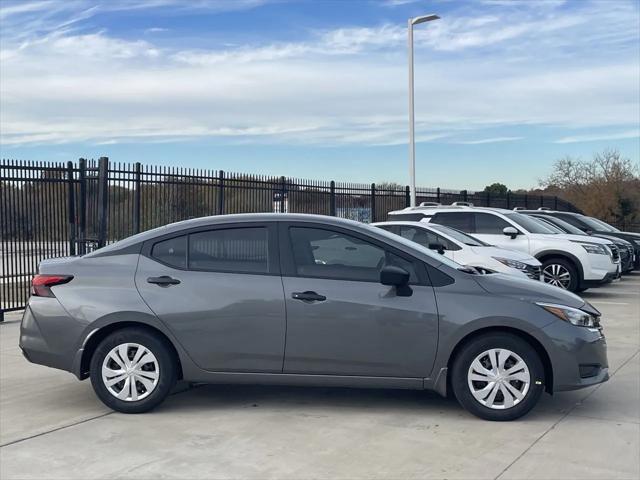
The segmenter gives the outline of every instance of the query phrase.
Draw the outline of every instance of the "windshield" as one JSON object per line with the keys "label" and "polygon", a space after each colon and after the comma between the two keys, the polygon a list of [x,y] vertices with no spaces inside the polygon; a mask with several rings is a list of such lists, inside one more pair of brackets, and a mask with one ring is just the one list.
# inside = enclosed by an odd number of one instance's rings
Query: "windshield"
{"label": "windshield", "polygon": [[435,231],[440,232],[466,245],[471,246],[491,246],[491,245],[480,240],[456,229],[442,225],[438,224],[429,223],[429,227]]}
{"label": "windshield", "polygon": [[554,217],[542,217],[534,216],[538,219],[544,221],[553,225],[562,230],[566,233],[578,235],[586,235],[583,231],[576,227],[561,219]]}
{"label": "windshield", "polygon": [[386,237],[393,241],[398,242],[403,244],[411,249],[418,250],[440,263],[442,263],[454,269],[458,269],[462,266],[443,255],[441,255],[421,245],[410,240],[406,239],[399,235],[390,232],[382,228],[378,228],[374,226],[366,225],[362,226],[373,229],[377,235],[381,235]]}
{"label": "windshield", "polygon": [[545,227],[551,230],[552,230],[553,233],[558,234],[562,234],[567,233],[559,227],[555,225],[551,222],[543,218],[533,216],[532,218],[544,224]]}
{"label": "windshield", "polygon": [[540,220],[527,216],[523,214],[515,213],[506,213],[505,216],[510,220],[523,228],[530,233],[537,234],[556,234],[559,233],[553,230]]}
{"label": "windshield", "polygon": [[581,221],[582,220],[590,226],[592,225],[590,224],[595,224],[599,228],[593,228],[596,230],[602,230],[610,232],[619,232],[619,230],[604,222],[598,219],[591,217],[581,217]]}

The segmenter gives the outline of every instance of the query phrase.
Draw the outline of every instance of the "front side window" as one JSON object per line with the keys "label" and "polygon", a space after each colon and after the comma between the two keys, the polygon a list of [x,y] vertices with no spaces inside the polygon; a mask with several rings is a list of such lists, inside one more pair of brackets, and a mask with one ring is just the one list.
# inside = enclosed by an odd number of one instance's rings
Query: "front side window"
{"label": "front side window", "polygon": [[441,212],[436,214],[432,220],[432,222],[450,227],[469,233],[473,233],[472,213],[468,212]]}
{"label": "front side window", "polygon": [[300,227],[290,227],[290,236],[296,271],[299,276],[361,281],[379,282],[381,269],[386,265],[394,265],[404,269],[411,274],[411,282],[417,282],[417,276],[412,262],[404,259],[378,246],[353,236],[335,231],[316,228]]}
{"label": "front side window", "polygon": [[498,234],[502,235],[505,227],[511,226],[510,224],[501,218],[495,215],[487,213],[474,213],[475,221],[475,233],[480,234],[492,234],[496,235]]}
{"label": "front side window", "polygon": [[452,242],[439,235],[422,228],[419,228],[407,226],[400,226],[400,234],[402,237],[417,243],[429,249],[430,245],[439,244],[443,246],[447,250],[459,250],[460,248]]}
{"label": "front side window", "polygon": [[555,232],[549,228],[543,223],[536,219],[523,214],[517,213],[509,213],[503,214],[510,220],[530,233],[535,234],[555,234]]}
{"label": "front side window", "polygon": [[174,267],[181,268],[186,268],[186,236],[182,236],[173,238],[155,243],[152,249],[151,256],[161,262]]}
{"label": "front side window", "polygon": [[224,271],[250,273],[268,273],[269,269],[268,254],[268,233],[266,228],[262,227],[220,229],[194,233],[189,236],[189,268],[200,270]]}

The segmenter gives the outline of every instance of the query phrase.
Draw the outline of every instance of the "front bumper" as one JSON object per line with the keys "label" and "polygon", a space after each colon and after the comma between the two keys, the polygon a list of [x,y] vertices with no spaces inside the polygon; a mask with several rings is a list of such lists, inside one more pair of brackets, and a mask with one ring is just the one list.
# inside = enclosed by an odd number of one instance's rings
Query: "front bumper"
{"label": "front bumper", "polygon": [[552,346],[548,349],[553,371],[553,391],[566,391],[579,389],[605,382],[609,379],[609,368],[607,356],[607,344],[601,329],[591,329],[583,327],[578,327],[559,319],[546,327],[542,330],[552,342]]}
{"label": "front bumper", "polygon": [[621,272],[617,271],[612,273],[607,273],[602,279],[596,280],[583,280],[580,284],[581,288],[585,288],[601,286],[610,283],[617,278],[619,278],[620,273]]}

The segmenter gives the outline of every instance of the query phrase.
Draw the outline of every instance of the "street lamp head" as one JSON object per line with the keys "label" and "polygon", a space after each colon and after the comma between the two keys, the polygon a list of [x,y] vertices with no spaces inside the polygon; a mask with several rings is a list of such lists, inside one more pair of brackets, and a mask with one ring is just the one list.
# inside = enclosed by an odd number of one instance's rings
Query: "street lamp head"
{"label": "street lamp head", "polygon": [[410,21],[411,25],[415,25],[435,20],[442,18],[435,14],[429,14],[431,15],[426,15],[412,18]]}

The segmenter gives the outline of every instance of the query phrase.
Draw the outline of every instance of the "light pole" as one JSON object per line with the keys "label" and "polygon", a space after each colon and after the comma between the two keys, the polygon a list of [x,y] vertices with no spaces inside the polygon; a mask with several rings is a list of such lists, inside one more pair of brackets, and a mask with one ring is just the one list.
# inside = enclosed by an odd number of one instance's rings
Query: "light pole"
{"label": "light pole", "polygon": [[414,77],[413,32],[413,27],[419,24],[439,19],[439,15],[431,14],[408,19],[408,42],[409,56],[408,60],[409,66],[409,153],[410,194],[410,206],[416,206],[416,192],[415,169],[415,130],[414,107]]}

